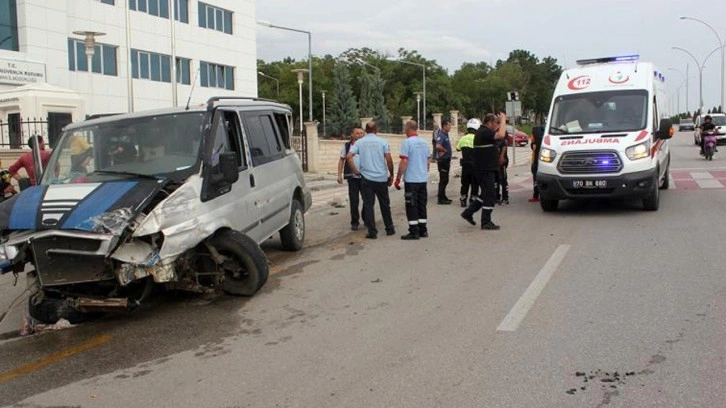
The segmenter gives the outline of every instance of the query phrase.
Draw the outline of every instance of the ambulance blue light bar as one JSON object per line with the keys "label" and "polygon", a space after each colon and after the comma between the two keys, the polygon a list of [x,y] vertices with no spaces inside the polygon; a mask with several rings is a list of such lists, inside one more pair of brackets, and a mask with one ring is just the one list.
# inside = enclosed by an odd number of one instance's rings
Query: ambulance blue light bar
{"label": "ambulance blue light bar", "polygon": [[619,56],[605,57],[589,59],[578,60],[576,61],[578,65],[585,65],[602,63],[625,62],[635,62],[639,60],[639,55],[636,54],[632,55],[627,55]]}

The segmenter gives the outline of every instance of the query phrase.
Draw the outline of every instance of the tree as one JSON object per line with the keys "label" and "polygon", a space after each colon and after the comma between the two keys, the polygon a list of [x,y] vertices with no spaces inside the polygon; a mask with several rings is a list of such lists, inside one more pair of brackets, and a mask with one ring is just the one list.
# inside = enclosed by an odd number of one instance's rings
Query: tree
{"label": "tree", "polygon": [[386,81],[382,79],[380,71],[376,71],[376,72],[372,79],[372,115],[378,124],[380,129],[388,131],[389,127],[389,114],[385,102],[384,92]]}
{"label": "tree", "polygon": [[347,64],[338,62],[340,63],[336,63],[333,73],[334,77],[334,88],[331,103],[330,113],[327,118],[330,125],[331,134],[336,135],[348,135],[358,123],[359,118],[358,109],[350,83]]}
{"label": "tree", "polygon": [[359,112],[362,117],[373,117],[374,110],[373,103],[374,96],[373,81],[370,74],[365,69],[361,71],[359,79],[360,84],[359,105]]}

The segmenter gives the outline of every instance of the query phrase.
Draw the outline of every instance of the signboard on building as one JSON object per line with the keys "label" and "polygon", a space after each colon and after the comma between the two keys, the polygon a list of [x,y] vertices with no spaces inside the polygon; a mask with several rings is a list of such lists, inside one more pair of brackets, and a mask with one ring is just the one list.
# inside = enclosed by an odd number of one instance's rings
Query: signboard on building
{"label": "signboard on building", "polygon": [[46,82],[46,68],[45,64],[41,63],[13,60],[0,58],[0,83],[22,85],[40,83]]}

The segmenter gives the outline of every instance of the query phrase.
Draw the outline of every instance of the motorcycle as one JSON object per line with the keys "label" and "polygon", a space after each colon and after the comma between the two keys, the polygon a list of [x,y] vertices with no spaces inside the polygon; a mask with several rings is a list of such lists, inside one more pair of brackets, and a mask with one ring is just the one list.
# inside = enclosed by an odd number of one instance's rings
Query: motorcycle
{"label": "motorcycle", "polygon": [[714,152],[716,151],[717,139],[717,134],[714,132],[706,132],[703,134],[704,152],[704,156],[707,161],[712,161]]}
{"label": "motorcycle", "polygon": [[4,200],[8,199],[17,193],[14,186],[11,182],[11,177],[9,171],[6,169],[0,169],[0,202],[4,201]]}

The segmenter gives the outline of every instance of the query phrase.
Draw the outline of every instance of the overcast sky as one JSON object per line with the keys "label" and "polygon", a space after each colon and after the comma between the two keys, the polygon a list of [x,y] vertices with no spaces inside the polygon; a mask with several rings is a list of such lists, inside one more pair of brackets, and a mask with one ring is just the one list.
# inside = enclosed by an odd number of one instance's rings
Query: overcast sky
{"label": "overcast sky", "polygon": [[[368,47],[393,54],[400,47],[417,51],[426,58],[433,59],[453,73],[464,62],[485,61],[491,63],[505,58],[512,49],[527,49],[539,57],[550,56],[557,58],[561,66],[572,66],[577,59],[639,52],[641,60],[655,62],[661,69],[676,68],[684,73],[689,63],[689,101],[691,110],[698,106],[698,67],[688,54],[671,49],[676,46],[688,49],[701,63],[706,55],[719,46],[716,35],[706,26],[694,21],[679,20],[679,15],[694,17],[710,23],[726,43],[726,1],[658,0],[370,0],[363,1],[333,0],[258,0],[256,18],[280,25],[312,31],[313,55],[337,55],[350,48]],[[297,59],[307,59],[307,35],[258,26],[258,58],[269,61],[290,56]],[[720,104],[720,52],[709,58],[703,71],[704,105],[709,108]],[[667,70],[670,93],[675,97],[675,89],[684,82],[684,74]],[[685,85],[680,96],[681,109],[685,110]]]}

